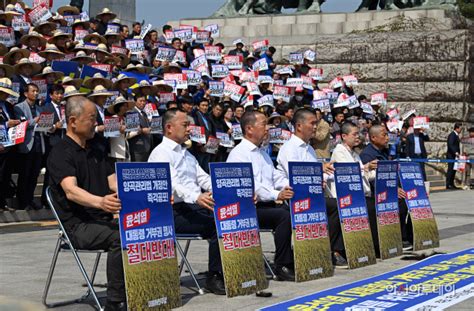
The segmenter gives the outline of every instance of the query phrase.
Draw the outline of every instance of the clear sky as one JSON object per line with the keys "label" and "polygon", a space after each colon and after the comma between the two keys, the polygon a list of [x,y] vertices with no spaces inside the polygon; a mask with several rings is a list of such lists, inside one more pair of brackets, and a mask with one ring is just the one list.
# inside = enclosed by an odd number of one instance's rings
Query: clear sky
{"label": "clear sky", "polygon": [[[143,20],[154,25],[160,26],[171,20],[178,20],[184,18],[199,18],[208,17],[218,9],[227,0],[136,0],[137,9],[136,13],[138,22]],[[323,12],[353,12],[363,0],[327,0],[322,7]],[[69,4],[70,0],[54,0],[54,9],[63,5]],[[87,10],[89,1],[85,0],[84,8]],[[31,5],[32,0],[26,0],[25,2]],[[89,0],[91,1],[101,1],[99,0]]]}

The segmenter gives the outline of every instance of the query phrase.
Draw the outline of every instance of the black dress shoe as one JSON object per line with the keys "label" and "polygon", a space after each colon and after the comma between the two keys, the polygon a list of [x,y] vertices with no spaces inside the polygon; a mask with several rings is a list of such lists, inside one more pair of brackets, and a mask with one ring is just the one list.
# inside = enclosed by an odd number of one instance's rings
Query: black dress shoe
{"label": "black dress shoe", "polygon": [[333,261],[333,265],[337,268],[348,268],[348,263],[346,259],[338,252],[333,252],[332,257]]}
{"label": "black dress shoe", "polygon": [[276,281],[290,281],[294,282],[295,281],[295,277],[294,270],[289,268],[285,266],[276,266],[275,271],[274,271],[277,277]]}
{"label": "black dress shoe", "polygon": [[104,311],[127,311],[127,306],[126,302],[119,302],[107,301],[106,305],[105,306]]}
{"label": "black dress shoe", "polygon": [[222,274],[218,272],[209,272],[209,274],[206,280],[206,289],[213,293],[217,295],[226,295],[224,279]]}

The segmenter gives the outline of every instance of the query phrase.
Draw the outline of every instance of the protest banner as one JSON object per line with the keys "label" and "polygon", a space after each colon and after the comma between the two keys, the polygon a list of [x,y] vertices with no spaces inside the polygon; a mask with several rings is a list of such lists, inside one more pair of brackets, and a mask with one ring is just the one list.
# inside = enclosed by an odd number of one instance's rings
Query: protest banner
{"label": "protest banner", "polygon": [[172,188],[168,163],[123,163],[116,163],[118,196],[121,201],[121,208],[119,216],[119,222],[127,303],[128,310],[161,310],[175,308],[181,306],[180,283],[178,271],[178,263],[175,246],[176,241],[173,211],[171,203]]}
{"label": "protest banner", "polygon": [[29,22],[26,21],[25,15],[20,15],[22,16],[13,16],[13,18],[11,24],[12,27],[14,31],[19,31],[23,30],[25,32],[23,33],[28,33],[31,26]]}
{"label": "protest banner", "polygon": [[360,104],[363,111],[363,113],[373,115],[374,113],[374,111],[370,103],[366,102],[361,102]]}
{"label": "protest banner", "polygon": [[173,48],[171,48],[160,46],[157,51],[157,53],[155,57],[155,60],[163,61],[172,62],[176,53],[176,50]]}
{"label": "protest banner", "polygon": [[289,87],[300,89],[304,88],[303,87],[303,79],[301,78],[288,78],[286,82],[286,86]]}
{"label": "protest banner", "polygon": [[318,100],[313,100],[312,102],[312,106],[314,109],[318,109],[322,112],[326,112],[330,114],[331,110],[330,104],[328,99],[320,99]]}
{"label": "protest banner", "polygon": [[224,95],[224,82],[218,81],[209,81],[209,86],[210,96],[219,97],[223,97]]}
{"label": "protest banner", "polygon": [[231,148],[234,146],[234,143],[229,134],[222,132],[216,131],[216,137],[219,141],[219,145],[224,147]]}
{"label": "protest banner", "polygon": [[[120,25],[115,23],[109,23],[107,24],[106,33],[120,33]],[[142,37],[141,39],[143,39]]]}
{"label": "protest banner", "polygon": [[291,99],[292,91],[290,87],[284,86],[274,85],[273,90],[273,98],[277,100],[281,99],[282,100],[287,103],[289,103]]}
{"label": "protest banner", "polygon": [[229,69],[226,65],[218,64],[212,64],[211,66],[211,70],[212,78],[218,79],[227,77],[229,74]]}
{"label": "protest banner", "polygon": [[329,101],[330,105],[334,107],[337,103],[338,98],[339,94],[336,92],[328,92],[326,93]]}
{"label": "protest banner", "polygon": [[416,129],[429,129],[429,117],[422,117],[418,116],[413,118],[413,128]]}
{"label": "protest banner", "polygon": [[42,112],[39,114],[39,118],[36,124],[34,131],[37,132],[48,132],[53,128],[54,120],[54,113]]}
{"label": "protest banner", "polygon": [[315,52],[311,50],[306,50],[304,53],[304,58],[312,62],[314,62],[316,58],[316,52]]}
{"label": "protest banner", "polygon": [[303,82],[302,86],[304,89],[313,90],[313,79],[311,77],[303,75],[301,75],[301,80],[302,78]]}
{"label": "protest banner", "polygon": [[347,259],[350,269],[371,265],[376,263],[376,259],[369,221],[365,198],[360,167],[359,162],[353,163],[334,163],[335,173],[335,182],[337,197],[337,202]]}
{"label": "protest banner", "polygon": [[172,40],[175,36],[174,37],[174,32],[171,30],[167,30],[166,32],[165,30],[164,36],[166,40],[166,43],[171,44]]}
{"label": "protest banner", "polygon": [[343,79],[341,77],[337,77],[335,78],[329,82],[329,88],[333,90],[337,88],[338,88],[342,87],[343,83]]}
{"label": "protest banner", "polygon": [[243,133],[241,127],[239,123],[232,125],[232,138],[235,140],[241,140],[243,137]]}
{"label": "protest banner", "polygon": [[358,85],[358,81],[356,76],[352,75],[345,75],[347,76],[343,76],[344,83],[349,87],[357,86]]}
{"label": "protest banner", "polygon": [[401,162],[399,165],[399,176],[402,187],[406,194],[406,201],[413,225],[413,250],[416,251],[431,248],[439,247],[439,234],[436,222],[426,190],[420,163],[412,162]]}
{"label": "protest banner", "polygon": [[332,262],[330,244],[328,232],[328,222],[323,187],[323,174],[322,163],[296,162],[288,162],[289,184],[292,188],[294,192],[294,196],[290,201],[290,209],[292,224],[292,233],[296,283],[332,276],[334,272]]}
{"label": "protest banner", "polygon": [[379,246],[381,259],[386,259],[402,255],[403,250],[402,245],[402,239],[399,216],[398,193],[398,163],[394,161],[378,161],[376,170],[375,193],[375,204],[377,219]]}
{"label": "protest banner", "polygon": [[283,66],[275,70],[275,72],[281,75],[292,75],[293,71],[292,67],[288,65],[283,65]]}
{"label": "protest banner", "polygon": [[209,71],[208,63],[205,55],[202,55],[194,59],[194,61],[190,64],[191,69],[195,70],[199,72],[204,76],[210,76]]}
{"label": "protest banner", "polygon": [[342,107],[346,107],[349,106],[350,102],[350,98],[349,95],[345,94],[346,93],[342,93],[338,95],[337,102],[336,102],[333,107],[336,108]]}
{"label": "protest banner", "polygon": [[326,93],[322,91],[316,90],[314,90],[313,93],[313,100],[329,99],[328,98],[328,97]]}
{"label": "protest banner", "polygon": [[204,29],[210,32],[212,37],[215,38],[216,38],[220,36],[220,32],[219,25],[217,24],[212,24],[204,27]]}
{"label": "protest banner", "polygon": [[245,84],[248,92],[252,95],[261,96],[262,96],[262,94],[259,88],[257,83],[255,82],[246,82]]}
{"label": "protest banner", "polygon": [[162,121],[162,117],[160,116],[153,116],[150,122],[151,134],[163,134]]}
{"label": "protest banner", "polygon": [[174,63],[186,63],[186,54],[185,52],[180,50],[176,50],[175,54],[172,61]]}
{"label": "protest banner", "polygon": [[271,94],[263,96],[257,100],[259,107],[265,106],[269,106],[274,107],[274,100],[273,95],[269,95]]}
{"label": "protest banner", "polygon": [[202,76],[200,72],[194,70],[184,69],[183,68],[182,73],[186,75],[187,82],[188,86],[199,86],[202,81]]}
{"label": "protest banner", "polygon": [[52,3],[53,5],[53,0],[33,0],[33,8],[39,6],[43,6],[47,8],[51,8]]}
{"label": "protest banner", "polygon": [[46,79],[37,78],[33,78],[32,81],[33,83],[37,85],[38,89],[38,99],[43,102],[45,101],[48,95],[48,87]]}
{"label": "protest banner", "polygon": [[371,95],[371,105],[387,106],[387,93],[383,92],[384,93],[376,93]]}
{"label": "protest banner", "polygon": [[269,142],[275,144],[282,144],[289,140],[291,137],[291,132],[287,130],[281,129],[283,128],[270,128],[268,132],[269,134]]}
{"label": "protest banner", "polygon": [[299,65],[304,63],[304,60],[303,53],[293,52],[289,54],[289,62],[290,64]]}
{"label": "protest banner", "polygon": [[414,109],[412,109],[406,112],[402,115],[402,121],[404,121],[411,117],[411,116],[416,114],[416,110]]}
{"label": "protest banner", "polygon": [[262,58],[254,62],[254,64],[252,66],[252,70],[257,72],[264,71],[268,70],[268,64],[266,60],[267,59]]}
{"label": "protest banner", "polygon": [[346,106],[350,109],[354,109],[360,107],[360,104],[356,96],[357,95],[354,95],[350,96],[348,100],[349,102],[348,106]]}
{"label": "protest banner", "polygon": [[210,172],[213,197],[215,201],[214,214],[221,257],[227,297],[252,294],[269,286],[266,278],[256,210],[254,202],[254,182],[251,163],[210,163]]}
{"label": "protest banner", "polygon": [[194,49],[193,50],[193,54],[195,58],[197,58],[204,55],[205,57],[205,50],[203,49],[196,48]]}
{"label": "protest banner", "polygon": [[120,117],[109,116],[105,116],[104,123],[104,128],[105,126],[104,133],[104,137],[120,137],[121,133],[120,134],[121,122]]}
{"label": "protest banner", "polygon": [[110,76],[114,67],[115,66],[111,64],[93,63],[88,64],[93,68],[101,70],[106,73],[106,77]]}
{"label": "protest banner", "polygon": [[62,17],[64,18],[64,19],[67,23],[67,27],[71,27],[75,20],[78,19],[79,19],[80,16],[78,15],[66,15]]}
{"label": "protest banner", "polygon": [[127,132],[138,131],[140,128],[140,116],[139,112],[128,112],[125,117],[125,132]]}
{"label": "protest banner", "polygon": [[132,54],[136,54],[136,55],[144,52],[145,51],[144,40],[140,39],[126,39],[125,42],[125,46],[129,51]]}
{"label": "protest banner", "polygon": [[64,73],[64,76],[68,76],[74,78],[75,78],[79,70],[78,71],[78,66],[79,66],[78,62],[72,61],[53,61],[51,66],[54,71],[59,71]]}
{"label": "protest banner", "polygon": [[389,132],[396,133],[398,129],[400,132],[403,125],[403,121],[393,120],[394,121],[390,121],[386,122],[386,125]]}
{"label": "protest banner", "polygon": [[399,111],[398,109],[394,108],[395,109],[390,109],[392,110],[387,111],[387,116],[391,119],[389,120],[394,120],[394,119],[398,120],[400,118]]}
{"label": "protest banner", "polygon": [[14,32],[13,28],[9,27],[0,26],[0,44],[2,44],[6,46],[7,47],[11,47],[15,45],[15,41]]}
{"label": "protest banner", "polygon": [[210,39],[210,32],[206,30],[199,30],[195,32],[195,43],[199,43],[201,44],[208,43]]}
{"label": "protest banner", "polygon": [[174,93],[162,92],[160,92],[159,95],[159,103],[162,104],[166,104],[171,101],[174,101],[175,99],[176,98]]}
{"label": "protest banner", "polygon": [[205,127],[194,125],[189,125],[190,131],[190,139],[191,141],[205,145],[206,143]]}
{"label": "protest banner", "polygon": [[474,275],[472,271],[472,259],[474,255],[474,248],[450,254],[441,254],[435,255],[405,267],[358,281],[282,302],[260,309],[264,311],[289,310],[365,311],[420,310],[446,310],[451,307],[474,296]]}
{"label": "protest banner", "polygon": [[265,40],[256,41],[252,43],[253,50],[256,51],[264,51],[268,48],[269,44],[269,40],[265,39]]}
{"label": "protest banner", "polygon": [[165,73],[164,76],[164,80],[171,80],[176,81],[176,88],[179,89],[187,89],[187,78],[185,74],[181,73]]}
{"label": "protest banner", "polygon": [[49,9],[48,7],[40,5],[33,8],[28,14],[28,19],[31,23],[32,25],[36,26],[42,22],[46,21],[51,18],[52,18],[52,14]]}
{"label": "protest banner", "polygon": [[204,147],[205,152],[211,154],[216,154],[218,150],[219,146],[219,141],[216,137],[212,136],[209,136],[207,141]]}
{"label": "protest banner", "polygon": [[[205,46],[204,49],[205,55],[208,60],[220,61],[222,59],[221,48],[220,46],[216,46],[208,45],[210,46]],[[224,64],[226,64],[225,61]]]}
{"label": "protest banner", "polygon": [[259,77],[258,72],[252,71],[241,71],[239,75],[239,79],[241,84],[243,84],[249,82],[257,82]]}
{"label": "protest banner", "polygon": [[193,30],[191,29],[176,29],[178,30],[174,30],[174,36],[175,38],[179,38],[182,42],[192,42],[193,38]]}
{"label": "protest banner", "polygon": [[147,34],[152,28],[152,24],[147,24],[146,26],[142,27],[139,37],[141,38],[139,39],[144,39]]}
{"label": "protest banner", "polygon": [[227,55],[223,57],[224,63],[224,64],[228,66],[228,68],[233,70],[237,69],[242,69],[243,63],[243,59],[242,55]]}
{"label": "protest banner", "polygon": [[7,129],[7,128],[4,124],[0,124],[0,144],[4,147],[8,147],[20,144],[24,142],[25,137],[28,124],[28,121],[24,121],[19,124],[13,127]]}
{"label": "protest banner", "polygon": [[224,96],[228,96],[233,100],[237,102],[239,102],[242,96],[245,92],[245,88],[240,86],[240,85],[232,83],[224,83]]}
{"label": "protest banner", "polygon": [[157,111],[157,106],[153,103],[148,102],[145,106],[143,110],[146,114],[147,115],[147,119],[150,120],[153,118],[151,117],[159,116],[158,109]]}
{"label": "protest banner", "polygon": [[315,80],[319,81],[323,79],[323,69],[321,68],[313,68],[309,70],[308,75],[310,77],[314,80]]}
{"label": "protest banner", "polygon": [[249,94],[250,95],[246,95],[240,104],[241,104],[242,107],[244,107],[244,109],[249,106],[254,106],[254,100],[253,95]]}
{"label": "protest banner", "polygon": [[112,45],[111,48],[110,53],[114,54],[123,55],[128,55],[128,51],[129,52],[126,48],[120,46],[114,45]]}
{"label": "protest banner", "polygon": [[257,79],[259,85],[266,84],[274,84],[274,81],[272,77],[270,76],[259,75]]}
{"label": "protest banner", "polygon": [[234,75],[235,71],[230,71],[230,74],[224,78],[220,80],[223,82],[226,83],[235,83],[235,80]]}

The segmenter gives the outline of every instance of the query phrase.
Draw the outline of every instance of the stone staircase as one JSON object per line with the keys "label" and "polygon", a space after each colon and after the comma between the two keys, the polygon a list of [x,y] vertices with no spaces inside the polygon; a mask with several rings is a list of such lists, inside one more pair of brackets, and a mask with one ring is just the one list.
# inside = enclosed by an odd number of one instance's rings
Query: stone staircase
{"label": "stone staircase", "polygon": [[432,166],[431,164],[427,164],[426,166],[425,164],[425,168],[427,179],[427,180],[430,184],[430,192],[433,191],[445,190],[446,188],[445,176],[444,172],[440,171],[440,168],[436,166]]}

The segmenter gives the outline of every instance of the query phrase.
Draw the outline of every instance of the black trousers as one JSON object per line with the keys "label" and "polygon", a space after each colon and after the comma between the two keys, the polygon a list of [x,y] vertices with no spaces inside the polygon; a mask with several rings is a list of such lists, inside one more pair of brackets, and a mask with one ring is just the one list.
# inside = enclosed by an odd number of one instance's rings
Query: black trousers
{"label": "black trousers", "polygon": [[13,164],[11,160],[11,152],[6,152],[4,153],[0,153],[0,208],[6,205],[6,199],[9,194],[11,176],[13,171]]}
{"label": "black trousers", "polygon": [[407,241],[411,243],[413,243],[413,229],[412,225],[411,218],[408,212],[408,208],[405,199],[400,199],[398,200],[399,210],[399,215],[401,230],[402,235],[402,239],[403,241]]}
{"label": "black trousers", "polygon": [[345,249],[343,240],[341,224],[338,211],[337,202],[336,198],[326,198],[326,211],[328,218],[328,228],[331,245],[331,250],[334,252],[344,253],[344,249]]}
{"label": "black trousers", "polygon": [[147,162],[150,153],[148,152],[137,152],[131,151],[130,154],[131,158],[131,162]]}
{"label": "black trousers", "polygon": [[114,302],[121,302],[126,300],[124,277],[119,228],[118,224],[113,222],[99,221],[93,221],[95,222],[80,223],[73,226],[67,230],[75,248],[86,250],[102,250],[107,251],[107,300]]}
{"label": "black trousers", "polygon": [[275,255],[274,263],[278,266],[288,266],[292,267],[294,260],[293,253],[291,247],[291,240],[292,232],[290,211],[287,205],[278,205],[273,202],[257,202],[257,216],[260,229],[270,229],[274,231]]}
{"label": "black trousers", "polygon": [[[424,182],[425,181],[427,180],[426,176],[425,163],[421,162],[419,162],[421,171],[423,178]],[[423,157],[422,155],[416,155],[416,154],[411,157],[411,158],[420,159],[424,159],[427,157]]]}
{"label": "black trousers", "polygon": [[176,233],[187,234],[199,234],[209,241],[209,250],[208,248],[209,259],[208,268],[210,272],[222,272],[221,260],[215,222],[214,219],[213,214],[209,211],[196,204],[189,204],[182,202],[173,204],[175,228]]}
{"label": "black trousers", "polygon": [[375,205],[375,198],[373,197],[365,197],[366,201],[366,204],[368,212],[370,226],[372,238],[374,246],[374,249],[377,257],[380,257],[379,242],[378,236],[377,217]]}
{"label": "black trousers", "polygon": [[43,156],[41,152],[31,152],[23,154],[18,153],[19,165],[18,171],[17,196],[20,208],[24,208],[25,207],[33,202],[34,194],[35,189],[37,184],[37,180],[41,170]]}
{"label": "black trousers", "polygon": [[[449,186],[453,187],[455,186],[454,184],[456,171],[454,169],[454,163],[448,163],[448,168],[446,178],[446,187],[450,187]],[[449,159],[453,159],[455,158],[449,157],[446,158]]]}

